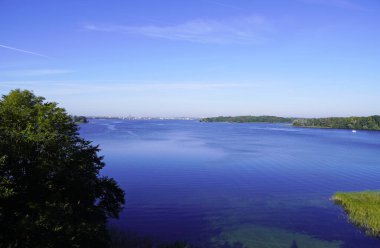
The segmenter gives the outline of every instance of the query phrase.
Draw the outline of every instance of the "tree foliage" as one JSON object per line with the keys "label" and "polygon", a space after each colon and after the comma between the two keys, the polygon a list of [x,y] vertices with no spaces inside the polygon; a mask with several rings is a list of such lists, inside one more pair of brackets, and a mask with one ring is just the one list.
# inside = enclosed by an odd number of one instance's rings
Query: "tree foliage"
{"label": "tree foliage", "polygon": [[347,129],[370,130],[380,130],[380,116],[376,115],[375,116],[363,117],[349,117],[339,118],[341,117],[321,118],[299,119],[294,121],[293,124],[294,126],[305,127],[315,127],[328,128]]}
{"label": "tree foliage", "polygon": [[75,116],[75,114],[72,118],[75,123],[78,124],[87,123],[89,122],[87,118],[84,116]]}
{"label": "tree foliage", "polygon": [[78,128],[70,116],[54,102],[45,102],[44,98],[35,96],[31,91],[14,90],[0,99],[0,247],[105,247],[109,242],[106,226],[107,217],[117,218],[124,202],[124,193],[113,179],[99,175],[100,171],[105,165],[101,157],[96,154],[100,149],[78,135]]}

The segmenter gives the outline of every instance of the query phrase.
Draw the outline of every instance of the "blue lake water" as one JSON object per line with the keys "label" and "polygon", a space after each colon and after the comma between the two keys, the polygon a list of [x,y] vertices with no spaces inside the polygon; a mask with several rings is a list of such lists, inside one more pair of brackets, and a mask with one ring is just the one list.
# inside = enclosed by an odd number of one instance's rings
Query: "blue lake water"
{"label": "blue lake water", "polygon": [[195,244],[219,247],[231,247],[238,244],[252,248],[280,247],[289,248],[294,241],[298,247],[312,248],[317,247],[380,247],[380,240],[368,237],[360,230],[348,223],[344,211],[328,199],[337,191],[355,191],[380,189],[380,132],[340,130],[295,128],[286,124],[256,124],[202,123],[195,121],[152,121],[102,120],[98,119],[81,126],[81,135],[99,145],[105,158],[106,166],[102,173],[114,177],[126,191],[126,205],[120,219],[110,223],[118,228],[154,238],[161,241],[186,240]]}

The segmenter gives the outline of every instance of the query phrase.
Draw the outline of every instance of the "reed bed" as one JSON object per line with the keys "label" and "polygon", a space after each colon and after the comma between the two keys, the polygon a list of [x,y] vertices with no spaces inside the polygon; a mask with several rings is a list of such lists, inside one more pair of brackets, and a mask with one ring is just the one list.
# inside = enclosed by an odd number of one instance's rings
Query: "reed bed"
{"label": "reed bed", "polygon": [[364,191],[362,192],[337,192],[332,198],[336,203],[342,206],[348,215],[349,220],[356,225],[364,229],[368,235],[373,236],[380,237],[380,191]]}

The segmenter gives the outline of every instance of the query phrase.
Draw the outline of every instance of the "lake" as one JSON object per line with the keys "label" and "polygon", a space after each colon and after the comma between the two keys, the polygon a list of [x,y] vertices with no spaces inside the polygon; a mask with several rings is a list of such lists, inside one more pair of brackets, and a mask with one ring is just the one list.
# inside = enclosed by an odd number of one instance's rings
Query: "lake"
{"label": "lake", "polygon": [[288,124],[228,123],[203,123],[196,121],[90,119],[90,123],[81,125],[80,134],[101,147],[107,165],[101,173],[115,178],[126,192],[126,204],[119,220],[110,221],[112,226],[160,241],[182,240],[209,247],[242,247],[259,248],[320,247],[380,247],[380,240],[368,237],[362,231],[349,223],[342,209],[328,199],[337,191],[355,191],[380,189],[380,132],[362,131],[354,133],[349,130],[295,128]]}

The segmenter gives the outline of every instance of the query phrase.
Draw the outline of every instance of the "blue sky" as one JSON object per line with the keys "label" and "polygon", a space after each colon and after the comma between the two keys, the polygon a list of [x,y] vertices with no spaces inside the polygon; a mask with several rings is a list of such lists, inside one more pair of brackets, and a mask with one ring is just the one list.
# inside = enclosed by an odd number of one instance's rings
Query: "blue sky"
{"label": "blue sky", "polygon": [[57,101],[72,114],[134,116],[204,116],[227,115],[269,115],[311,117],[365,115],[380,114],[380,0],[269,0],[265,1],[243,0],[200,0],[184,1],[174,0],[104,1],[88,0],[42,1],[0,0],[0,94],[5,94],[15,88],[29,89],[51,101]]}

